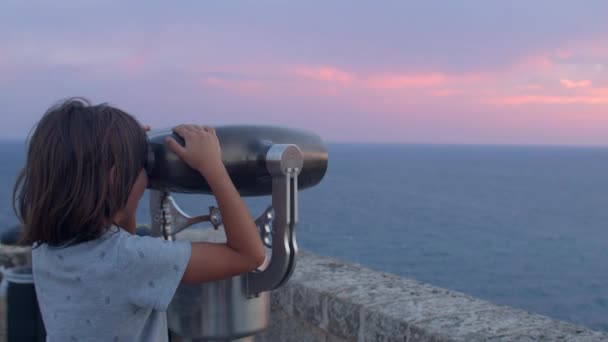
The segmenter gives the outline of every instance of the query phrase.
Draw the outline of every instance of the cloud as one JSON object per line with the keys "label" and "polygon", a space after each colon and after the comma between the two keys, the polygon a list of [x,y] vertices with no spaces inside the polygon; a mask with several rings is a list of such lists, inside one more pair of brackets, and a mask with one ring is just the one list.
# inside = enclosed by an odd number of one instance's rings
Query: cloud
{"label": "cloud", "polygon": [[572,58],[574,56],[574,52],[572,50],[566,49],[558,49],[560,50],[556,51],[555,56],[560,59],[565,60]]}
{"label": "cloud", "polygon": [[[431,88],[444,85],[452,78],[457,77],[448,76],[438,72],[421,72],[399,73],[380,73],[376,72],[364,73],[355,73],[346,71],[341,68],[332,66],[304,66],[293,67],[291,74],[300,79],[310,80],[333,84],[334,86],[332,93],[335,93],[335,86],[350,86],[363,89],[388,90],[414,88]],[[451,91],[452,94],[456,92]]]}
{"label": "cloud", "polygon": [[437,89],[439,90],[434,90],[429,93],[429,95],[437,97],[444,97],[463,94],[466,92],[464,90],[454,89]]}
{"label": "cloud", "polygon": [[529,95],[525,96],[517,96],[505,97],[493,100],[492,103],[502,105],[514,105],[537,104],[580,104],[593,105],[608,104],[608,96],[583,95],[577,96],[568,96],[546,95]]}
{"label": "cloud", "polygon": [[517,86],[518,91],[519,90],[526,91],[540,91],[545,89],[545,87],[543,85],[539,84],[526,84]]}
{"label": "cloud", "polygon": [[603,87],[601,88],[592,88],[588,90],[589,94],[594,95],[592,96],[603,97],[608,98],[608,87]]}
{"label": "cloud", "polygon": [[297,76],[302,78],[314,80],[318,81],[331,82],[348,85],[352,83],[356,78],[353,74],[339,69],[334,67],[326,66],[299,66],[294,69],[293,73]]}
{"label": "cloud", "polygon": [[560,79],[560,83],[565,87],[570,89],[573,88],[580,88],[587,87],[591,86],[592,82],[589,80],[574,81],[567,79]]}
{"label": "cloud", "polygon": [[365,86],[369,88],[378,89],[388,89],[411,88],[424,88],[437,86],[445,84],[447,81],[447,77],[440,73],[430,73],[426,74],[423,73],[419,74],[400,74],[378,75],[373,75],[365,81]]}

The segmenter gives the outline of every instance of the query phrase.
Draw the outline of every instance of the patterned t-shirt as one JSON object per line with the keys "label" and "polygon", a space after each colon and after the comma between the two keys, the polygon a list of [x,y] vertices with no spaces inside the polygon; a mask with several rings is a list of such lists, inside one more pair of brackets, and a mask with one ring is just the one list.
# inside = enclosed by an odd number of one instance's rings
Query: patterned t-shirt
{"label": "patterned t-shirt", "polygon": [[120,228],[114,227],[98,239],[66,247],[53,247],[43,244],[33,249],[32,256],[34,283],[47,335],[47,341],[168,341],[166,316],[165,312],[183,276],[191,254],[191,247],[188,241],[173,242],[151,237],[133,235]]}

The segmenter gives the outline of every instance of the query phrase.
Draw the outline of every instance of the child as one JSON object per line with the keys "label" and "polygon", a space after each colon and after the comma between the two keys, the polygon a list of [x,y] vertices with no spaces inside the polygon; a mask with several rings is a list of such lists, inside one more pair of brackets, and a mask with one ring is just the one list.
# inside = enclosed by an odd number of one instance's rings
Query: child
{"label": "child", "polygon": [[173,130],[186,140],[183,147],[170,137],[166,142],[169,148],[192,167],[200,172],[210,185],[220,208],[227,237],[227,244],[193,243],[186,241],[170,242],[155,238],[134,235],[137,204],[147,185],[146,167],[147,137],[141,125],[129,114],[105,104],[93,106],[84,99],[73,98],[49,109],[38,123],[30,137],[26,164],[17,181],[13,195],[17,213],[24,225],[24,242],[33,244],[32,263],[36,291],[49,341],[168,341],[165,311],[180,283],[198,283],[226,278],[253,270],[263,263],[265,257],[263,247],[253,219],[230,179],[221,159],[220,146],[214,129],[208,126],[180,125]]}

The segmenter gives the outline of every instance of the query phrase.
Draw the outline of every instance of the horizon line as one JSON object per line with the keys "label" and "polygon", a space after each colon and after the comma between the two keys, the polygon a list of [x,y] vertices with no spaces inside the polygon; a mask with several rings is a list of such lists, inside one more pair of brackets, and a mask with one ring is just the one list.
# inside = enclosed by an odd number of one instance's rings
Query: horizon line
{"label": "horizon line", "polygon": [[[584,144],[586,143],[576,144],[550,143],[491,143],[477,142],[473,143],[465,142],[417,142],[413,141],[409,142],[391,141],[346,141],[324,140],[325,144],[330,145],[365,145],[410,146],[460,146],[464,147],[468,146],[473,147],[534,147],[573,148],[608,148],[608,144]],[[0,142],[25,142],[26,138],[8,137],[4,137],[0,136]]]}

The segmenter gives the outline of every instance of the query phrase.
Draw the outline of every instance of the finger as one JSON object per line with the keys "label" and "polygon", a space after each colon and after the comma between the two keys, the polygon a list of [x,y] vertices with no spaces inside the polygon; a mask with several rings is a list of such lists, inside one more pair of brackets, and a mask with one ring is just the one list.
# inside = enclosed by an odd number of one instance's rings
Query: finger
{"label": "finger", "polygon": [[189,125],[184,125],[185,129],[192,133],[199,133],[201,131],[198,127],[197,125],[191,124],[187,124]]}
{"label": "finger", "polygon": [[173,132],[177,133],[180,136],[185,139],[191,136],[192,132],[186,128],[186,125],[180,125],[173,128]]}
{"label": "finger", "polygon": [[185,125],[181,124],[180,125],[174,126],[171,130],[176,133],[180,130],[182,130]]}
{"label": "finger", "polygon": [[213,127],[205,125],[204,125],[202,126],[201,126],[205,131],[211,134],[214,134],[215,136],[215,129]]}
{"label": "finger", "polygon": [[165,140],[166,145],[175,153],[182,159],[184,159],[186,149],[180,145],[176,140],[171,137],[166,137]]}

